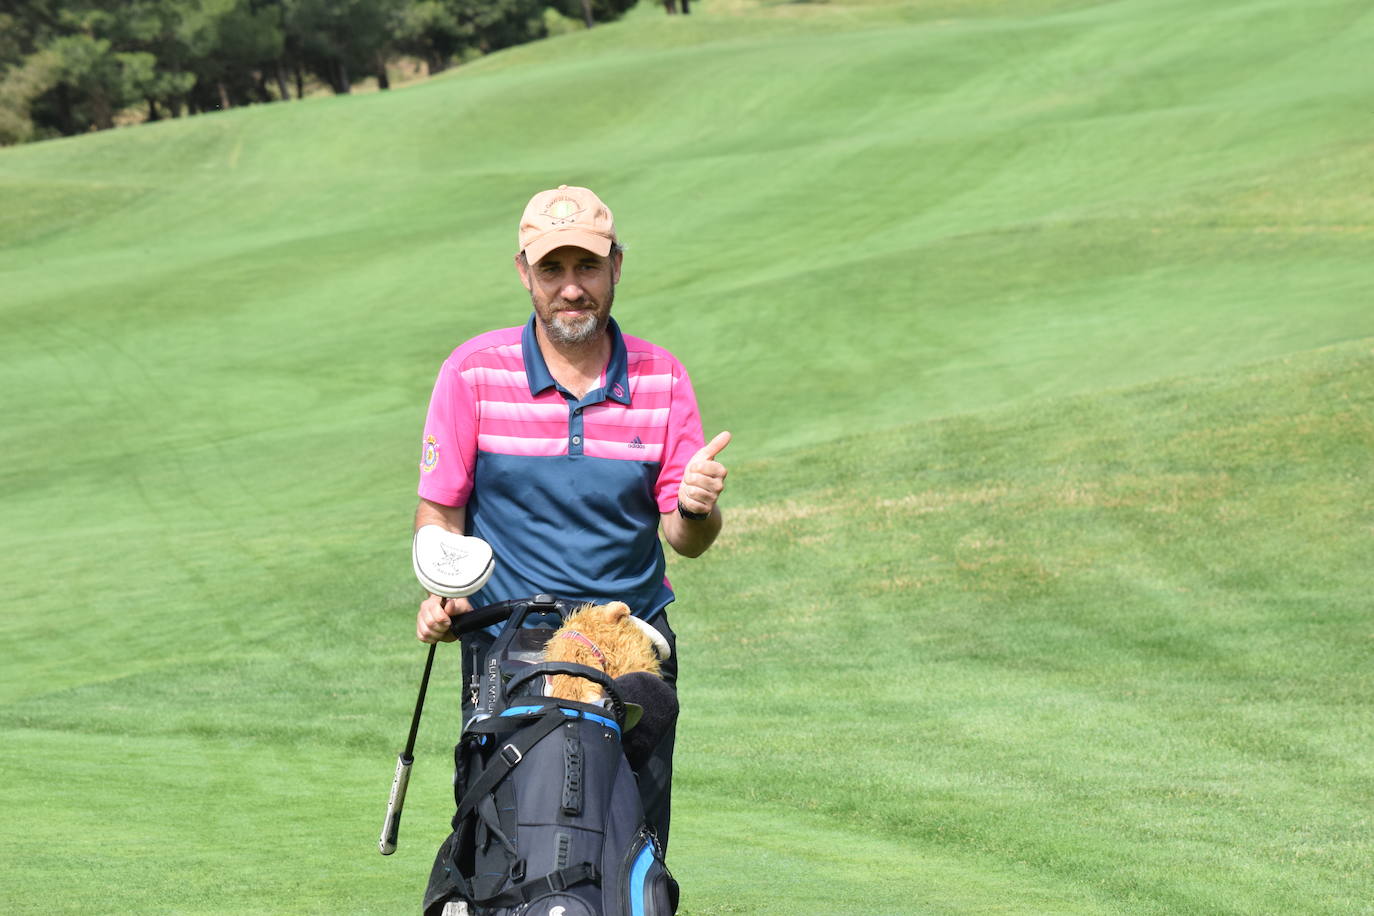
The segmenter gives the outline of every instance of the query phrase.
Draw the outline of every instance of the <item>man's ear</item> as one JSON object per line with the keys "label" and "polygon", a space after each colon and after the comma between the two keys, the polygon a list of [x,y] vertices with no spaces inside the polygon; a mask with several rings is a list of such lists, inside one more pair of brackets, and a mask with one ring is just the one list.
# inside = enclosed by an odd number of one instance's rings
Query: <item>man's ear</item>
{"label": "man's ear", "polygon": [[623,250],[616,250],[612,257],[613,279],[613,283],[617,284],[620,282],[621,268],[623,261]]}
{"label": "man's ear", "polygon": [[514,258],[515,265],[523,286],[525,287],[527,291],[532,291],[531,280],[529,273],[529,267],[527,261],[522,252],[518,252]]}

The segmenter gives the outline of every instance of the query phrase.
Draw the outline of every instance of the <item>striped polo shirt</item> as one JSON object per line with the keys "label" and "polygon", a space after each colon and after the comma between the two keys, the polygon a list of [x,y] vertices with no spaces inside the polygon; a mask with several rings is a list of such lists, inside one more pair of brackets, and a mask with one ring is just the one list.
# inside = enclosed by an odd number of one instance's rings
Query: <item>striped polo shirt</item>
{"label": "striped polo shirt", "polygon": [[538,348],[533,315],[527,325],[484,333],[455,349],[442,366],[427,410],[418,495],[441,505],[467,506],[467,533],[490,542],[496,558],[495,571],[485,588],[471,599],[474,606],[542,593],[599,603],[621,599],[640,617],[651,618],[673,599],[658,533],[659,514],[676,510],[678,488],[687,463],[704,442],[693,388],[684,367],[666,350],[622,332],[611,318],[612,353],[598,385],[579,400],[555,382]]}

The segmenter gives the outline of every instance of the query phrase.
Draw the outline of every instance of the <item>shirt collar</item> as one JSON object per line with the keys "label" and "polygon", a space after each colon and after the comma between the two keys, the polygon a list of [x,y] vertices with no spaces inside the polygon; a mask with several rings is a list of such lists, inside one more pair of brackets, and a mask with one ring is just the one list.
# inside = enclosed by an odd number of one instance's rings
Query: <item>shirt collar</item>
{"label": "shirt collar", "polygon": [[[614,318],[609,318],[608,329],[611,336],[612,346],[610,358],[604,373],[604,387],[589,391],[580,403],[594,403],[609,399],[628,406],[630,402],[627,351],[623,336]],[[531,396],[535,396],[557,385],[548,368],[538,344],[535,328],[536,317],[533,313],[522,331],[522,352],[524,367]]]}

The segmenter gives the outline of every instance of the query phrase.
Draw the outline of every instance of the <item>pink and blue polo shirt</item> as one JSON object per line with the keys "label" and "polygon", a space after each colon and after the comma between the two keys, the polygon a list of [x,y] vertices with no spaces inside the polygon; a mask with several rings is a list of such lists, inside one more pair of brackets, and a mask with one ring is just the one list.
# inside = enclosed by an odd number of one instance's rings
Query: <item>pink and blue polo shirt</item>
{"label": "pink and blue polo shirt", "polygon": [[578,400],[554,381],[537,345],[533,315],[527,325],[483,333],[454,350],[442,366],[429,404],[420,469],[419,496],[440,504],[467,507],[467,533],[487,540],[496,555],[495,572],[485,588],[471,599],[474,606],[542,593],[597,603],[621,599],[643,618],[652,618],[673,599],[658,533],[659,514],[674,511],[685,466],[704,441],[696,399],[686,370],[667,350],[623,333],[611,319],[612,353],[599,385]]}

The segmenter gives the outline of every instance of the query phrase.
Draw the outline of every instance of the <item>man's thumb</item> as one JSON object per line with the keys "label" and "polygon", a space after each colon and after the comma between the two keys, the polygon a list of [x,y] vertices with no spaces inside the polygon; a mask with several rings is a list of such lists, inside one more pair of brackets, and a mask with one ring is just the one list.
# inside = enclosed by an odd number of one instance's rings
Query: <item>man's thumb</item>
{"label": "man's thumb", "polygon": [[728,445],[732,437],[730,431],[723,431],[718,434],[697,453],[697,457],[706,460],[714,460],[719,453]]}

